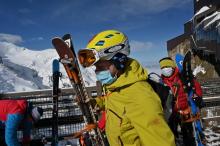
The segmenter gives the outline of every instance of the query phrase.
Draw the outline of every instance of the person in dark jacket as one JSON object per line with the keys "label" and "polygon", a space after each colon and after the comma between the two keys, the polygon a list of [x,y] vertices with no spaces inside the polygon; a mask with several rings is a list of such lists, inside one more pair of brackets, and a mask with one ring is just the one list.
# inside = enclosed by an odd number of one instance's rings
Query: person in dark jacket
{"label": "person in dark jacket", "polygon": [[32,126],[35,123],[40,119],[43,114],[43,109],[38,107],[33,107],[31,103],[29,103],[25,100],[0,100],[0,128],[5,130],[4,131],[5,139],[5,143],[9,146],[20,146],[20,144],[17,137],[17,130],[22,129],[23,133],[22,145],[27,146],[25,145],[29,145],[30,141],[30,137]]}
{"label": "person in dark jacket", "polygon": [[[172,104],[172,113],[170,117],[169,118],[168,123],[176,138],[177,136],[178,138],[177,126],[180,125],[182,134],[183,134],[183,141],[185,146],[193,146],[195,145],[194,140],[192,123],[193,117],[190,116],[190,109],[191,111],[188,101],[188,94],[185,89],[185,87],[182,80],[181,81],[181,76],[179,71],[174,62],[171,58],[167,57],[165,57],[159,61],[161,70],[162,70],[162,74],[161,76],[164,83],[165,84],[170,87],[171,92],[174,96]],[[201,86],[195,79],[193,80],[194,86],[194,91],[195,91],[193,96],[194,100],[198,103],[197,106],[200,107],[199,103],[201,103],[202,99],[202,91]]]}

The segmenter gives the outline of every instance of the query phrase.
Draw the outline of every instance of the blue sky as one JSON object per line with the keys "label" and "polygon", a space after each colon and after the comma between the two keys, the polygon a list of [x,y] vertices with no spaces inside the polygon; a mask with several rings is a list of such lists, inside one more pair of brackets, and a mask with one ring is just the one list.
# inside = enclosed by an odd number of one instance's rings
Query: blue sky
{"label": "blue sky", "polygon": [[66,33],[72,34],[75,46],[78,49],[85,47],[88,41],[94,34],[107,29],[117,29],[125,33],[128,37],[132,46],[131,55],[142,62],[149,61],[157,61],[163,57],[167,56],[166,41],[174,37],[183,33],[183,24],[189,20],[190,20],[193,15],[193,0],[1,0],[0,5],[0,41],[8,40],[20,46],[23,46],[33,50],[41,50],[49,48],[52,48],[51,39],[56,36],[61,36]]}

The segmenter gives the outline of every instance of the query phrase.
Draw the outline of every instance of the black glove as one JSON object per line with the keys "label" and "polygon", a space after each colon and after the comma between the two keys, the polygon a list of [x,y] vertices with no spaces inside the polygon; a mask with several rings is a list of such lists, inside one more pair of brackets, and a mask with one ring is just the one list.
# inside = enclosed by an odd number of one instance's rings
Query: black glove
{"label": "black glove", "polygon": [[193,97],[193,99],[197,107],[201,108],[200,109],[204,107],[205,105],[205,104],[202,97]]}

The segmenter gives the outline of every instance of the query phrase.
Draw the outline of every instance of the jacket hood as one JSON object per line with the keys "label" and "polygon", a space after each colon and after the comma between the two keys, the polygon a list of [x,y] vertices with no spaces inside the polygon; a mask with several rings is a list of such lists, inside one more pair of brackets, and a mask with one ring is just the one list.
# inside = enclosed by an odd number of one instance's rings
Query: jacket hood
{"label": "jacket hood", "polygon": [[142,67],[139,62],[134,59],[129,58],[127,63],[126,64],[125,70],[124,73],[119,76],[116,81],[109,85],[106,85],[106,88],[111,91],[114,90],[128,86],[135,83],[135,82],[142,81],[146,81],[148,76],[148,74],[147,70]]}

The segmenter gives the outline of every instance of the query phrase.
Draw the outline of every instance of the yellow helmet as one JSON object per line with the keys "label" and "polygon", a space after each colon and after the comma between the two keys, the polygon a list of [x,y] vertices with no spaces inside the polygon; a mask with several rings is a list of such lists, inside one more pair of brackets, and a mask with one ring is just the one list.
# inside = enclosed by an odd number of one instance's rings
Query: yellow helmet
{"label": "yellow helmet", "polygon": [[115,54],[120,53],[125,54],[127,57],[130,53],[130,47],[127,36],[121,32],[116,30],[105,30],[107,31],[103,31],[94,36],[89,42],[86,48],[87,49],[83,49],[79,50],[78,55],[79,60],[82,66],[87,67],[92,65],[98,61],[99,60],[110,60]]}

